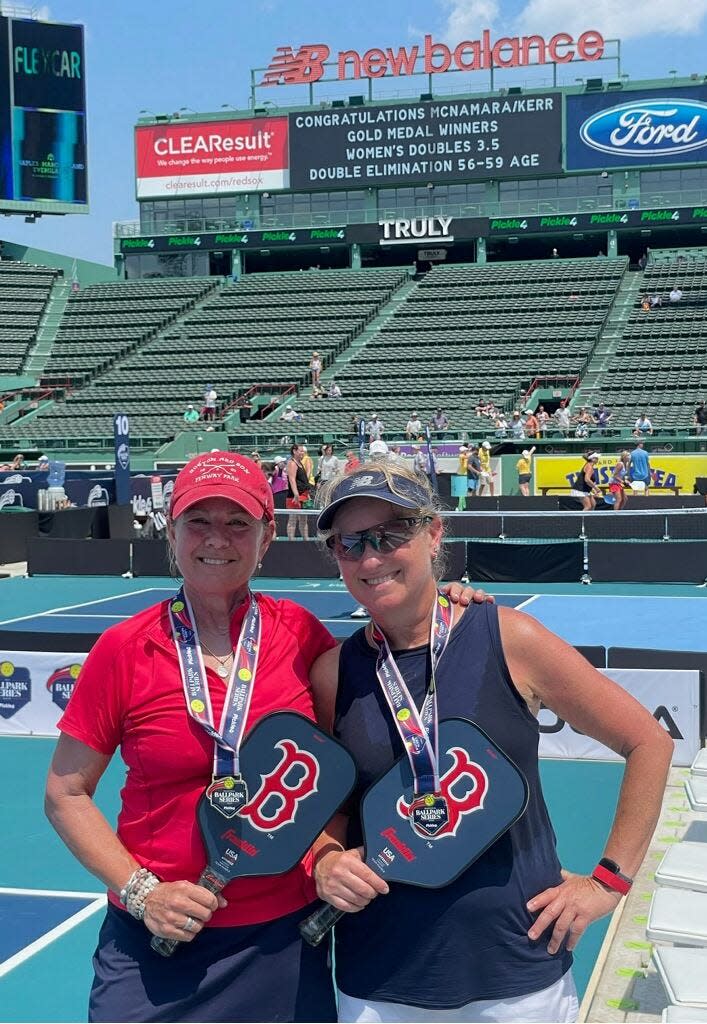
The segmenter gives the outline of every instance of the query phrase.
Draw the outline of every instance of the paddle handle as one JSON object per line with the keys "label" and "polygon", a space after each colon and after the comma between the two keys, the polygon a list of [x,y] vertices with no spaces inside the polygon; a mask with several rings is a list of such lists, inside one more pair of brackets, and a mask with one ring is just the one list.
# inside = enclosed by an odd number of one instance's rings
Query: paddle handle
{"label": "paddle handle", "polygon": [[[168,958],[172,956],[180,944],[180,940],[168,939],[154,935],[150,944],[153,951],[166,958]],[[202,873],[197,883],[198,884],[215,894],[221,892],[225,885],[225,881],[220,879],[207,867]]]}
{"label": "paddle handle", "polygon": [[324,903],[300,924],[299,929],[302,936],[308,944],[314,947],[318,946],[338,921],[346,913],[327,903]]}

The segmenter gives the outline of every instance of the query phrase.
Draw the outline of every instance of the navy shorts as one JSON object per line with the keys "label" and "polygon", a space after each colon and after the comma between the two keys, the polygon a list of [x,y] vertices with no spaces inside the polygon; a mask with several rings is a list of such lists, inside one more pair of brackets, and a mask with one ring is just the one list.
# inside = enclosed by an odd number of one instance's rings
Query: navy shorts
{"label": "navy shorts", "polygon": [[326,942],[315,950],[302,941],[297,926],[315,905],[270,922],[243,927],[205,928],[193,942],[179,946],[172,958],[165,959],[150,949],[151,932],[128,914],[109,903],[93,962],[95,975],[89,1002],[89,1021],[100,1022],[234,1022],[272,1021],[277,1022],[332,1022],[337,1020],[334,989]]}

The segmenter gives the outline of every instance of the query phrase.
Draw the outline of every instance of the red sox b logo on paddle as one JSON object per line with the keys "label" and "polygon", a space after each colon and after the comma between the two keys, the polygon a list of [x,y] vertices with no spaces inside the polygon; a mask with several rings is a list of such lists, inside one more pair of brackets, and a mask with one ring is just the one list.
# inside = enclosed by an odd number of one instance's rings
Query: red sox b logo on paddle
{"label": "red sox b logo on paddle", "polygon": [[300,749],[295,742],[289,739],[284,739],[275,744],[276,748],[282,751],[282,758],[269,774],[261,776],[261,785],[252,799],[240,809],[239,816],[248,818],[252,827],[264,832],[272,832],[294,821],[299,803],[317,791],[317,783],[319,775],[319,762],[310,752]]}
{"label": "red sox b logo on paddle", "polygon": [[[489,785],[488,777],[482,766],[471,760],[467,751],[460,747],[451,747],[447,752],[453,759],[453,764],[440,779],[440,791],[447,803],[449,815],[447,824],[434,834],[435,839],[445,836],[455,836],[462,817],[471,812],[482,809]],[[410,813],[410,805],[401,797],[397,804],[397,811],[400,816],[407,819]],[[461,797],[452,792],[454,787],[461,788],[461,780],[467,780],[466,785],[471,784],[471,788]]]}

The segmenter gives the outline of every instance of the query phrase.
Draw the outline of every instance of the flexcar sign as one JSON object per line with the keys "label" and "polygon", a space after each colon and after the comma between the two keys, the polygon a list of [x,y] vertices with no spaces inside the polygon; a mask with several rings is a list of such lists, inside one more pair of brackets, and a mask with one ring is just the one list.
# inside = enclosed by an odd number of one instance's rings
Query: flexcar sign
{"label": "flexcar sign", "polygon": [[288,140],[288,122],[285,116],[254,119],[237,119],[217,122],[171,123],[136,127],[135,135],[137,199],[159,197],[175,198],[204,195],[262,191],[287,188],[289,183]]}
{"label": "flexcar sign", "polygon": [[639,91],[627,94],[618,104],[615,95],[573,96],[567,99],[567,170],[682,163],[707,160],[707,89],[701,87],[661,90]]}

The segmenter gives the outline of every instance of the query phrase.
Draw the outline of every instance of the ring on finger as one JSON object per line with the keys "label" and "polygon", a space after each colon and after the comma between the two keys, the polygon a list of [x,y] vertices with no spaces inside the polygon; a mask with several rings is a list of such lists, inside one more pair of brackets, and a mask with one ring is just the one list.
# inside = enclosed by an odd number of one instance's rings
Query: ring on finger
{"label": "ring on finger", "polygon": [[181,929],[190,933],[194,928],[195,922],[192,916],[187,916],[184,924]]}

